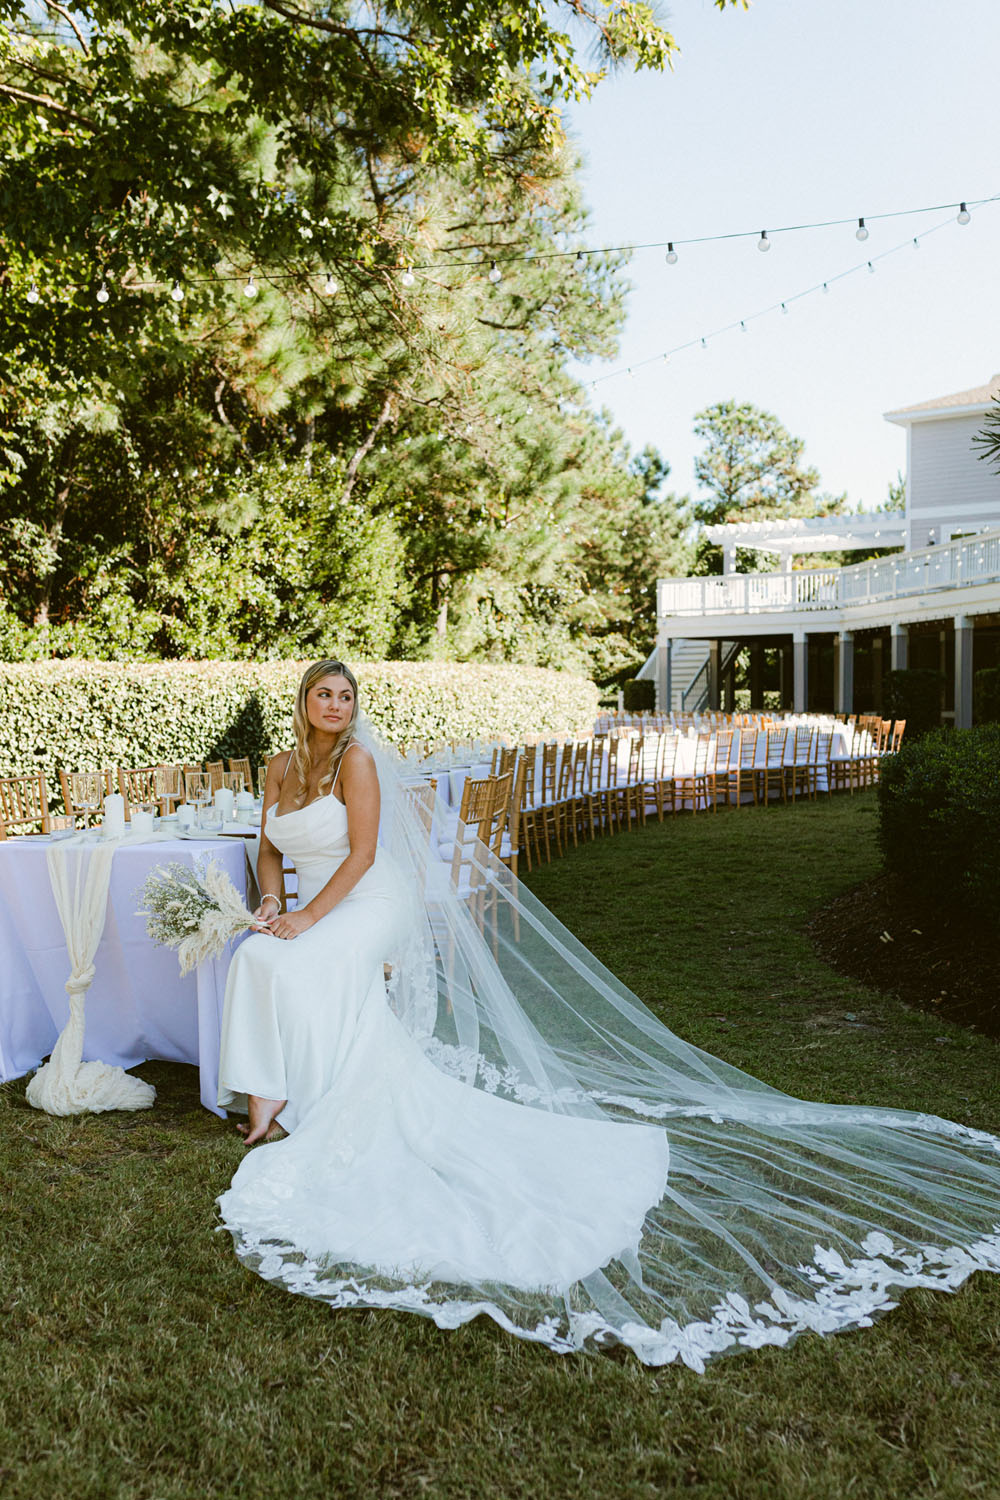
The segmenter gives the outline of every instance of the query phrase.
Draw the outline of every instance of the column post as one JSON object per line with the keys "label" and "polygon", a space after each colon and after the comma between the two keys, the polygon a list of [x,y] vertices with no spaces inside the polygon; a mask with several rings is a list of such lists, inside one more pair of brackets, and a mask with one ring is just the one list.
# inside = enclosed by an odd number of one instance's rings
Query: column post
{"label": "column post", "polygon": [[793,646],[793,710],[797,713],[806,713],[808,706],[808,636],[805,630],[795,629],[792,636]]}
{"label": "column post", "polygon": [[669,712],[669,686],[671,641],[658,643],[656,659],[656,708],[659,713]]}
{"label": "column post", "polygon": [[954,723],[956,728],[968,728],[972,726],[973,714],[973,664],[974,622],[969,616],[959,615],[954,618],[955,678]]}
{"label": "column post", "polygon": [[763,708],[764,651],[763,642],[759,639],[751,641],[750,650],[750,710],[759,710]]}
{"label": "column post", "polygon": [[908,668],[909,653],[908,649],[909,643],[908,628],[905,624],[893,623],[891,627],[891,669],[896,670],[902,670]]}
{"label": "column post", "polygon": [[849,716],[854,710],[854,650],[853,631],[840,631],[837,636],[835,700],[835,711]]}
{"label": "column post", "polygon": [[709,642],[708,679],[708,706],[710,710],[718,711],[720,707],[720,686],[721,644],[719,640],[715,639]]}
{"label": "column post", "polygon": [[883,685],[884,663],[883,636],[876,634],[871,641],[872,651],[871,655],[872,687],[872,707],[874,711],[881,715],[883,707]]}
{"label": "column post", "polygon": [[789,708],[793,701],[794,693],[793,678],[794,680],[793,655],[791,646],[782,642],[778,648],[779,676],[779,686],[781,705],[782,710]]}

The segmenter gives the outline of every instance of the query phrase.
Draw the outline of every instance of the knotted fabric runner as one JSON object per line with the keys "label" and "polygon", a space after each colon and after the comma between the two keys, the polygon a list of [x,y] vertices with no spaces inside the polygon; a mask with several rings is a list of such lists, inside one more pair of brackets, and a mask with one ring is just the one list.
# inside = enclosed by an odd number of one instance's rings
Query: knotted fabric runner
{"label": "knotted fabric runner", "polygon": [[69,1020],[54,1045],[49,1061],[30,1080],[25,1095],[32,1106],[53,1115],[151,1108],[155,1099],[155,1088],[116,1066],[82,1059],[85,1024],[85,998],[95,974],[94,960],[106,922],[111,869],[115,851],[122,843],[148,842],[171,837],[166,834],[134,834],[121,839],[95,842],[93,834],[80,834],[46,849],[49,877],[66,940],[72,972],[65,985],[69,996]]}

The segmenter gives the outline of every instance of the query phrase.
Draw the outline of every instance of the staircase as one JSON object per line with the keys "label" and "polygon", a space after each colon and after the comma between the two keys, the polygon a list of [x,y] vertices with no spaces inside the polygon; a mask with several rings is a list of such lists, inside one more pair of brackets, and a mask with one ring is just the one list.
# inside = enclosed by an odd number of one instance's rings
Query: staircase
{"label": "staircase", "polygon": [[[708,706],[708,674],[709,652],[708,644],[702,640],[674,639],[670,644],[670,704],[659,705],[661,711],[682,712],[700,712]],[[652,679],[655,683],[657,674],[657,651],[655,647],[636,676],[641,679]],[[721,672],[726,670],[740,649],[740,643],[722,642]]]}

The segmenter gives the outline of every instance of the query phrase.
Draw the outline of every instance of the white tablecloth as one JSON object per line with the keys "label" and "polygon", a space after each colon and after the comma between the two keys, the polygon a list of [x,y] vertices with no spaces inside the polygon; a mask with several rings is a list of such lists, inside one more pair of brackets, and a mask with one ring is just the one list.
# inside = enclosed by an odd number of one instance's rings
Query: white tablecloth
{"label": "white tablecloth", "polygon": [[[96,1059],[128,1068],[150,1059],[181,1061],[199,1066],[201,1103],[217,1114],[216,1089],[222,1007],[230,956],[227,952],[181,980],[176,952],[153,944],[145,932],[145,919],[135,915],[141,886],[154,866],[175,860],[190,864],[199,853],[212,852],[242,895],[247,890],[244,840],[229,837],[207,841],[174,840],[118,847],[113,860],[106,927],[95,960],[95,979],[87,997],[84,1061]],[[65,983],[71,968],[46,866],[46,840],[18,838],[0,844],[0,1081],[23,1075],[48,1055],[69,1014]]]}

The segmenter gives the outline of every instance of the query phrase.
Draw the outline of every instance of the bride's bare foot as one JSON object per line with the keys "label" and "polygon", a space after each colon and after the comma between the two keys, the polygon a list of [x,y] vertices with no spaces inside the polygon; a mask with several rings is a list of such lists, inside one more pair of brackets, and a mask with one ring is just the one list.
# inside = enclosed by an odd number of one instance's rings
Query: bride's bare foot
{"label": "bride's bare foot", "polygon": [[248,1100],[249,1122],[247,1126],[237,1126],[238,1130],[244,1137],[244,1145],[251,1146],[263,1141],[273,1141],[281,1138],[286,1133],[275,1118],[285,1106],[288,1100],[278,1100],[249,1095]]}

